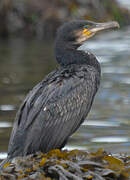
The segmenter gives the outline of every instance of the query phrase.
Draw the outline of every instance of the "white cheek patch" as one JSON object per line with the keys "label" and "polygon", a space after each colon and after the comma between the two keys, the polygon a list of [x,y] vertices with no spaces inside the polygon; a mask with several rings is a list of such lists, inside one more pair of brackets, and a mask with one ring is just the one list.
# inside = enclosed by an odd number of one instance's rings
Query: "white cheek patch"
{"label": "white cheek patch", "polygon": [[87,38],[87,36],[83,34],[83,30],[77,30],[74,32],[76,39],[76,43],[80,44],[80,43],[84,42]]}
{"label": "white cheek patch", "polygon": [[86,34],[85,32],[84,34],[84,31],[80,29],[81,30],[76,30],[74,33],[76,38],[76,42],[77,44],[81,44],[94,35],[96,33],[90,33],[88,34],[88,32],[91,32],[89,31],[88,30]]}
{"label": "white cheek patch", "polygon": [[78,43],[81,43],[85,41],[87,38],[86,36],[80,36],[80,37],[76,39],[77,44]]}

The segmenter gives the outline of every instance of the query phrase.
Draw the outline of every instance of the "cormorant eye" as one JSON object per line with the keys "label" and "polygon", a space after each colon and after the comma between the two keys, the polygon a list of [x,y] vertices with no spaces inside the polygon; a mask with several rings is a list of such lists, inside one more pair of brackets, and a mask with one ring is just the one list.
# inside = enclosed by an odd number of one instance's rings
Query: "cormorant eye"
{"label": "cormorant eye", "polygon": [[88,29],[90,26],[91,25],[84,25],[84,29]]}

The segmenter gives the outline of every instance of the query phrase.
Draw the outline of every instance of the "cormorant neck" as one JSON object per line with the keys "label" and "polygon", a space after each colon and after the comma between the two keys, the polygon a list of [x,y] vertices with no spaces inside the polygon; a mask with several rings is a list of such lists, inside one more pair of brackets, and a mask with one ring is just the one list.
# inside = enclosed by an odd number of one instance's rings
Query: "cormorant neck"
{"label": "cormorant neck", "polygon": [[84,64],[89,65],[95,67],[99,72],[100,74],[100,65],[96,58],[92,53],[81,50],[76,49],[80,46],[76,45],[74,45],[70,43],[64,42],[56,41],[55,46],[55,54],[57,62],[63,67],[66,66],[73,64],[81,65]]}

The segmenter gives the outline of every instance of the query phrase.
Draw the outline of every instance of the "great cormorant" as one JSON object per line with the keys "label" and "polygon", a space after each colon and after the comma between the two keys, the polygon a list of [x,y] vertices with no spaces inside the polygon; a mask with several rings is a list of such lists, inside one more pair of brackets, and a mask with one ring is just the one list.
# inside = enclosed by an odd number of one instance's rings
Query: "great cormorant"
{"label": "great cormorant", "polygon": [[98,89],[100,82],[100,65],[95,56],[91,53],[87,51],[80,50],[76,49],[83,44],[86,40],[94,35],[98,31],[110,28],[119,27],[119,25],[117,22],[97,23],[89,21],[83,20],[78,20],[66,23],[59,28],[56,39],[55,44],[55,57],[60,66],[58,70],[55,70],[48,75],[37,85],[31,90],[23,102],[19,109],[17,113],[10,140],[8,150],[8,158],[12,158],[18,156],[23,156],[40,151],[45,153],[52,149],[64,147],[68,139],[79,127],[81,123],[85,120],[92,105],[94,97]]}

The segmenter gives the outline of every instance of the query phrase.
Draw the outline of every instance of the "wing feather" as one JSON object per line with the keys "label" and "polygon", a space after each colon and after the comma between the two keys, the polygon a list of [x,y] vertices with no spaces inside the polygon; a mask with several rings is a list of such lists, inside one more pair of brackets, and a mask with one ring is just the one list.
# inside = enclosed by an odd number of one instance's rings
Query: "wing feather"
{"label": "wing feather", "polygon": [[[79,126],[85,119],[89,111],[95,94],[97,90],[96,83],[96,73],[98,73],[91,70],[87,72],[81,73],[84,75],[79,77],[79,72],[76,74],[68,78],[55,78],[53,81],[44,83],[43,82],[36,86],[29,94],[23,103],[18,112],[15,123],[16,125],[13,131],[12,136],[10,141],[9,152],[11,152],[14,146],[14,153],[16,147],[14,145],[16,143],[15,139],[16,139],[23,143],[22,148],[20,151],[23,155],[35,152],[39,150],[46,152],[54,148],[60,148],[63,144],[68,138]],[[21,131],[25,131],[24,134],[20,134]],[[24,138],[24,142],[19,140]],[[21,148],[21,147],[17,147],[17,148]]]}

